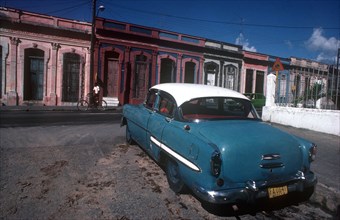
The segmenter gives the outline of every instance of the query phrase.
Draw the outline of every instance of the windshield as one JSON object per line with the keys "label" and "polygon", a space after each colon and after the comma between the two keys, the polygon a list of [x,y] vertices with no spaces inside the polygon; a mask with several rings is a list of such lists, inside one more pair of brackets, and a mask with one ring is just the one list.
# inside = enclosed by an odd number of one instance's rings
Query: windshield
{"label": "windshield", "polygon": [[186,102],[181,105],[182,117],[186,120],[219,120],[224,119],[222,120],[229,119],[260,119],[256,111],[249,100],[241,99],[237,98],[221,97],[211,97],[209,98],[199,98]]}

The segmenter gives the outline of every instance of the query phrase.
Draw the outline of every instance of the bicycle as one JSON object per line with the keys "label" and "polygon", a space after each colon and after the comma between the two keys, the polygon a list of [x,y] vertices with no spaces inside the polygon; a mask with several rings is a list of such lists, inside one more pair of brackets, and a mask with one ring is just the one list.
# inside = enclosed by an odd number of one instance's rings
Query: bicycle
{"label": "bicycle", "polygon": [[81,111],[86,111],[90,108],[92,109],[96,109],[102,111],[103,111],[107,108],[107,104],[105,100],[99,100],[97,104],[94,99],[93,93],[88,93],[87,96],[87,101],[86,99],[82,99],[78,101],[77,106],[78,110]]}

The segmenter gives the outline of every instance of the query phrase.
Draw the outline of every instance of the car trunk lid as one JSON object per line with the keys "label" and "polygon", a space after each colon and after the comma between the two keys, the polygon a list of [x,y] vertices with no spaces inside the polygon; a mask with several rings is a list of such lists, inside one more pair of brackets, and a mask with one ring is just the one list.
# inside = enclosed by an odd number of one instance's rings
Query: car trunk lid
{"label": "car trunk lid", "polygon": [[276,182],[287,176],[293,176],[302,166],[302,154],[297,141],[294,137],[288,134],[270,126],[263,122],[246,120],[232,120],[234,121],[208,123],[200,128],[200,133],[207,138],[213,143],[217,145],[221,152],[222,158],[222,174],[224,179],[230,182],[236,183],[245,182],[249,180],[256,181],[263,181],[263,180]]}

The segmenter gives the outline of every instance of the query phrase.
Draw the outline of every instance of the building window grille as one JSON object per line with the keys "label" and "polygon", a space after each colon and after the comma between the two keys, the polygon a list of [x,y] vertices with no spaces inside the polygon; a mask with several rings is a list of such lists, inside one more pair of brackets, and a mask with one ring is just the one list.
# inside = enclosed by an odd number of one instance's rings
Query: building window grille
{"label": "building window grille", "polygon": [[138,55],[136,56],[135,65],[135,70],[133,84],[133,97],[136,98],[142,98],[145,96],[146,86],[147,88],[146,82],[147,82],[146,78],[147,74],[147,57],[143,55]]}
{"label": "building window grille", "polygon": [[195,63],[191,62],[186,62],[185,65],[185,70],[184,83],[195,83],[195,67],[196,67]]}
{"label": "building window grille", "polygon": [[67,102],[74,102],[78,101],[79,93],[79,89],[80,83],[79,85],[80,71],[80,57],[78,54],[72,53],[65,53],[63,59],[63,78],[62,97],[62,101]]}
{"label": "building window grille", "polygon": [[229,66],[226,66],[224,74],[223,87],[234,90],[236,71],[236,67],[232,65],[227,65]]}
{"label": "building window grille", "polygon": [[217,81],[217,77],[219,70],[218,72],[219,65],[213,62],[209,62],[205,64],[205,84],[210,85],[216,86]]}
{"label": "building window grille", "polygon": [[161,60],[160,79],[160,83],[176,82],[176,77],[175,64],[173,60],[166,58],[162,59]]}
{"label": "building window grille", "polygon": [[44,76],[44,53],[42,50],[38,49],[31,48],[25,50],[24,71],[24,100],[39,100],[39,101],[43,100]]}

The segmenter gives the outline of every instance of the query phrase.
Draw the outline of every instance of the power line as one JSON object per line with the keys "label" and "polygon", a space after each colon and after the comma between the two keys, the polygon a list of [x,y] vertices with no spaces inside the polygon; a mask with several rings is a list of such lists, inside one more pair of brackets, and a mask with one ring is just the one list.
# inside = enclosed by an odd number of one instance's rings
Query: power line
{"label": "power line", "polygon": [[[292,44],[293,46],[293,43],[302,42],[307,41],[305,40],[300,39],[296,40],[288,40],[274,41],[268,42],[266,39],[265,42],[257,42],[256,45],[275,45],[288,44]],[[118,12],[120,10],[114,10],[109,6],[112,6],[112,4],[106,4],[102,0],[99,2],[101,2],[105,5],[106,9],[113,17],[114,14],[115,18],[118,14],[120,18],[121,17],[122,20],[124,20],[124,16]],[[246,19],[241,18],[241,20],[240,24],[243,25],[245,20]],[[145,13],[148,15],[156,15],[153,13]],[[215,32],[219,30],[220,29],[213,29]],[[222,25],[224,24],[220,22],[217,24]],[[231,31],[231,33],[235,34],[235,31]],[[243,31],[241,28],[240,33],[243,33]],[[162,15],[164,14],[158,13],[155,14]],[[201,34],[197,34],[197,36],[202,36]],[[136,8],[136,11],[144,11],[142,10],[137,10]],[[175,24],[177,24],[176,26],[178,27],[178,23]],[[221,40],[226,40],[224,39],[218,39]],[[167,30],[171,30],[169,29],[167,28]],[[206,37],[208,36],[204,36],[202,37]],[[210,27],[211,25],[207,26]],[[229,39],[228,43],[230,41]],[[123,8],[125,8],[124,6]],[[128,10],[130,10],[129,8]],[[132,10],[134,10],[133,8]],[[179,22],[181,22],[180,20]]]}
{"label": "power line", "polygon": [[69,10],[77,8],[81,6],[83,6],[91,3],[91,1],[89,0],[85,0],[87,1],[83,1],[82,3],[68,7],[53,11],[45,12],[48,14],[52,14],[60,12],[64,12],[65,10]]}
{"label": "power line", "polygon": [[[244,21],[238,22],[222,21],[216,20],[212,20],[196,18],[187,17],[181,16],[177,16],[169,14],[154,12],[138,9],[136,9],[116,4],[110,2],[110,5],[114,5],[116,7],[136,12],[167,17],[172,18],[187,20],[211,23],[229,25],[239,25],[255,27],[268,28],[292,29],[313,29],[316,27],[308,26],[299,26],[279,25],[262,24],[258,23],[245,23]],[[340,30],[340,27],[322,27],[323,29],[336,30]]]}
{"label": "power line", "polygon": [[[80,8],[80,7],[88,5],[90,10],[90,6],[91,0],[83,0],[75,2],[71,2],[68,0],[48,1],[34,0],[30,0],[30,3],[29,3],[25,1],[18,1],[12,0],[15,6],[15,8],[32,12],[41,13],[47,15],[52,15],[52,14],[56,15],[60,17],[63,15],[61,14],[66,14],[72,12],[76,9]],[[5,2],[4,5],[6,7],[11,4]],[[50,10],[53,9],[55,10]],[[51,11],[46,11],[49,10]]]}

